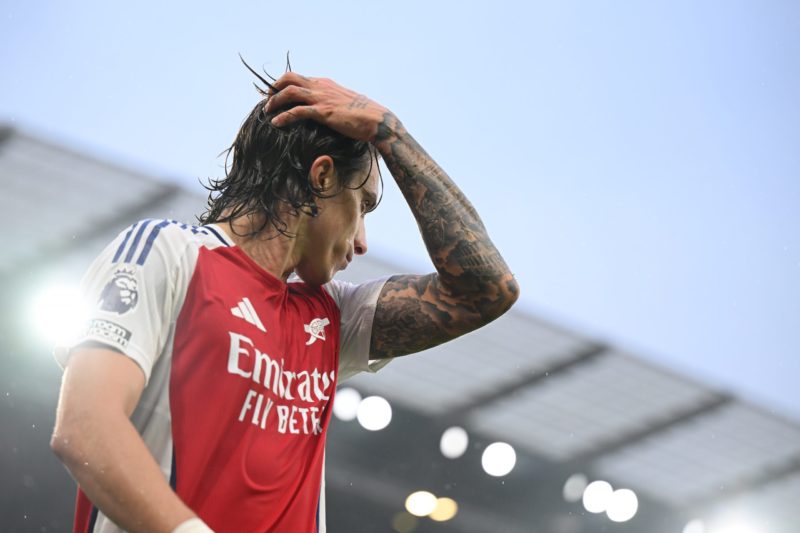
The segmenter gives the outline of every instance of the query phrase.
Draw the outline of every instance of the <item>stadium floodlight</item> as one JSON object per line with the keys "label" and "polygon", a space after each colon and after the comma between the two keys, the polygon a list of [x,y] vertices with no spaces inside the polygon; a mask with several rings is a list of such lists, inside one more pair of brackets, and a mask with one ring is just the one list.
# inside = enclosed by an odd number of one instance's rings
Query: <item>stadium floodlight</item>
{"label": "stadium floodlight", "polygon": [[338,419],[345,421],[351,421],[355,419],[357,415],[359,406],[362,400],[360,393],[355,389],[348,387],[337,390],[334,398],[333,413]]}
{"label": "stadium floodlight", "polygon": [[362,427],[370,431],[376,431],[381,430],[388,426],[392,417],[392,410],[388,401],[380,396],[372,396],[362,399],[357,410],[357,418]]}
{"label": "stadium floodlight", "polygon": [[562,492],[565,501],[572,503],[580,501],[585,490],[588,484],[588,479],[586,475],[580,473],[576,473],[569,477],[565,483]]}
{"label": "stadium floodlight", "polygon": [[626,522],[634,517],[638,509],[638,499],[635,493],[629,489],[617,489],[611,495],[607,507],[606,512],[609,519],[615,522]]}
{"label": "stadium floodlight", "polygon": [[406,511],[402,511],[395,514],[392,520],[392,528],[395,533],[412,533],[417,528],[419,521],[418,517],[412,515]]}
{"label": "stadium floodlight", "polygon": [[415,516],[421,517],[429,515],[436,509],[437,503],[437,499],[435,495],[427,491],[417,491],[408,496],[405,503],[406,510],[411,514]]}
{"label": "stadium floodlight", "polygon": [[496,442],[489,445],[484,451],[482,457],[482,466],[485,472],[490,475],[496,477],[501,477],[506,475],[512,471],[516,462],[516,454],[514,448],[509,444],[502,442]]}
{"label": "stadium floodlight", "polygon": [[453,459],[461,457],[467,449],[469,440],[467,432],[462,428],[454,425],[443,432],[440,443],[440,451],[446,458]]}
{"label": "stadium floodlight", "polygon": [[78,286],[60,283],[47,286],[38,293],[32,300],[30,308],[30,319],[37,338],[50,346],[67,344],[78,336],[86,325],[89,313],[89,309],[83,300]]}
{"label": "stadium floodlight", "polygon": [[453,499],[445,497],[441,497],[437,499],[435,509],[429,514],[429,518],[435,521],[442,522],[452,519],[458,513],[458,505]]}
{"label": "stadium floodlight", "polygon": [[610,502],[611,496],[614,492],[612,486],[606,481],[598,480],[589,484],[584,491],[582,499],[584,507],[588,512],[598,514],[606,511]]}

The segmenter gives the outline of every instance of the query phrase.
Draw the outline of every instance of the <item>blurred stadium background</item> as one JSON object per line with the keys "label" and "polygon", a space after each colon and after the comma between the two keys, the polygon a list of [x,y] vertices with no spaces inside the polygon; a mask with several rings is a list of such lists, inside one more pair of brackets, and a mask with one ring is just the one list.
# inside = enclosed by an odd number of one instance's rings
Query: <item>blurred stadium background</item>
{"label": "blurred stadium background", "polygon": [[[541,317],[514,311],[494,324],[426,355],[397,360],[376,375],[362,375],[340,385],[334,420],[328,439],[327,480],[329,531],[568,533],[603,532],[693,533],[800,533],[800,423],[573,330],[568,330]],[[61,373],[50,353],[50,342],[77,315],[68,305],[83,270],[104,245],[131,221],[154,216],[193,222],[206,199],[158,177],[124,168],[7,126],[0,131],[0,205],[17,238],[6,242],[0,261],[0,289],[3,303],[0,331],[0,532],[53,532],[70,530],[75,488],[72,479],[48,449]],[[354,263],[342,278],[361,280],[396,271],[386,258],[365,256]]]}

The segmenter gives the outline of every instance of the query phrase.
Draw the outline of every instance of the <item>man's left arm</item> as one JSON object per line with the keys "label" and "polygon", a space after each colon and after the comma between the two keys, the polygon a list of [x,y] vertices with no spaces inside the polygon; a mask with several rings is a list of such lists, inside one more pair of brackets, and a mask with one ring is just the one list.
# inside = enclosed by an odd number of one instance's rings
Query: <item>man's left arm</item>
{"label": "man's left arm", "polygon": [[384,286],[377,303],[373,323],[370,356],[377,359],[400,356],[430,348],[481,327],[503,314],[518,299],[519,287],[510,270],[490,239],[475,209],[456,185],[413,138],[389,110],[366,97],[343,87],[328,79],[304,77],[290,71],[275,82],[266,109],[270,113],[275,113],[272,123],[280,128],[298,120],[315,120],[351,138],[372,142],[382,156],[415,217],[436,272],[426,275],[402,275],[391,278]]}
{"label": "man's left arm", "polygon": [[483,326],[506,312],[518,298],[519,287],[512,273],[491,240],[475,209],[457,186],[405,129],[392,113],[386,111],[374,142],[403,194],[416,220],[436,272],[426,275],[395,275],[385,284],[377,304],[372,331],[371,358],[395,357],[420,351],[440,344]]}

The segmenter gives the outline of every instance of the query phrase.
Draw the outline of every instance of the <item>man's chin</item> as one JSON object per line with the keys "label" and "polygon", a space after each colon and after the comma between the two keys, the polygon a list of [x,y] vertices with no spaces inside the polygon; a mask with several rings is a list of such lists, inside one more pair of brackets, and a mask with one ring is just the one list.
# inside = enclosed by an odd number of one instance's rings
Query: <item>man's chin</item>
{"label": "man's chin", "polygon": [[321,286],[331,281],[336,273],[335,270],[327,274],[315,273],[309,273],[295,272],[299,279],[308,285],[313,286]]}

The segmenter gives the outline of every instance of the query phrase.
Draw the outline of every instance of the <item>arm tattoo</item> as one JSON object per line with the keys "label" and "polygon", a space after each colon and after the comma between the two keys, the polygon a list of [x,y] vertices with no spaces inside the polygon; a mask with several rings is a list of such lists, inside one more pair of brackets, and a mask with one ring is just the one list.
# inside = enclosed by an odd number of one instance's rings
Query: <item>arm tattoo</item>
{"label": "arm tattoo", "polygon": [[436,272],[425,276],[395,276],[386,283],[379,299],[373,326],[371,355],[378,358],[398,356],[426,349],[478,328],[501,315],[517,300],[518,287],[507,265],[491,241],[475,209],[455,184],[403,127],[392,113],[386,113],[377,133],[375,143],[397,183],[416,219]]}

